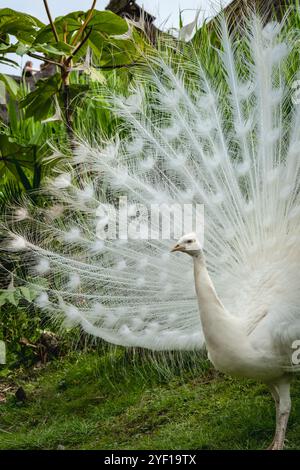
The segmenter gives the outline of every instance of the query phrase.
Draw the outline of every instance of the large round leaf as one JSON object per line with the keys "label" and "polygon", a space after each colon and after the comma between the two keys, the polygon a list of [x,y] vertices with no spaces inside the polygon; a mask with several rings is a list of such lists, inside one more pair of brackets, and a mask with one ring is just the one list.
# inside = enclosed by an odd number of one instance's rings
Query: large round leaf
{"label": "large round leaf", "polygon": [[93,30],[111,35],[123,34],[128,31],[128,26],[126,21],[112,12],[108,11],[95,11],[92,18],[89,22],[89,26],[93,26]]}

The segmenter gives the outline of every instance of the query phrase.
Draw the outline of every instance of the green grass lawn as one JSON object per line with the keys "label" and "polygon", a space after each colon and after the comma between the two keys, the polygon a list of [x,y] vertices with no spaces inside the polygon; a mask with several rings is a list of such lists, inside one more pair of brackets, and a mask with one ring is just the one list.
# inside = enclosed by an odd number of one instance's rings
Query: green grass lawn
{"label": "green grass lawn", "polygon": [[[248,381],[239,381],[216,373],[205,359],[200,359],[198,368],[189,367],[179,373],[163,373],[145,363],[138,365],[133,361],[124,360],[124,352],[117,351],[100,355],[95,353],[82,354],[74,353],[68,357],[49,364],[45,368],[28,373],[17,376],[16,381],[26,389],[27,397],[26,403],[17,403],[13,394],[7,397],[6,403],[0,404],[0,449],[56,449],[60,445],[67,449],[255,449],[265,448],[270,443],[275,425],[274,408],[271,396],[265,386]],[[293,405],[286,442],[286,449],[300,449],[300,379],[292,387]]]}

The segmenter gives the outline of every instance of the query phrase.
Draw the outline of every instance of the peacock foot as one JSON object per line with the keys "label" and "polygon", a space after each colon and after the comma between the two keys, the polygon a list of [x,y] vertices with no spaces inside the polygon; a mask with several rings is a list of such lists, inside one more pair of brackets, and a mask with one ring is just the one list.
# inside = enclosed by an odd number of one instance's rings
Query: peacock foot
{"label": "peacock foot", "polygon": [[266,450],[283,450],[283,443],[282,443],[279,441],[275,439],[273,439],[273,440],[269,446],[268,446]]}
{"label": "peacock foot", "polygon": [[273,450],[274,442],[275,444],[275,439],[273,439],[271,443],[266,449],[267,450]]}

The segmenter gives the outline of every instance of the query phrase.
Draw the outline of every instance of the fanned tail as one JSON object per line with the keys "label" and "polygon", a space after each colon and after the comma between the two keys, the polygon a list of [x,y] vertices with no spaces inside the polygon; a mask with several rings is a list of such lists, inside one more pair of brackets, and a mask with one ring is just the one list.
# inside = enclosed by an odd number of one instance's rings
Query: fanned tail
{"label": "fanned tail", "polygon": [[[204,205],[205,235],[204,247],[210,272],[225,305],[236,309],[239,287],[247,282],[248,271],[259,258],[276,267],[279,259],[278,246],[285,262],[293,258],[298,267],[300,259],[298,229],[300,218],[299,190],[300,106],[293,107],[290,87],[285,82],[283,66],[289,55],[290,46],[281,40],[280,24],[271,23],[264,27],[256,16],[245,28],[243,38],[231,37],[224,20],[221,27],[220,69],[224,78],[224,86],[207,74],[199,59],[190,68],[188,77],[182,67],[176,71],[160,58],[152,62],[151,90],[138,80],[129,97],[113,96],[111,102],[128,136],[93,145],[79,140],[73,162],[65,161],[65,170],[46,188],[53,201],[52,207],[45,209],[17,209],[9,228],[11,239],[5,249],[24,251],[25,265],[30,266],[26,281],[40,291],[35,301],[53,317],[62,315],[65,326],[80,324],[85,331],[112,343],[154,349],[199,349],[204,346],[190,260],[170,254],[171,240],[159,238],[160,220],[150,207],[165,204],[161,211],[166,220],[172,219],[174,205],[186,205],[194,216],[197,205]],[[118,215],[117,232],[125,222],[135,234],[144,235],[143,239],[110,236],[105,238],[105,230]],[[126,196],[127,208],[114,211]],[[151,217],[151,231],[149,227],[149,213]],[[298,302],[296,294],[291,301]]]}

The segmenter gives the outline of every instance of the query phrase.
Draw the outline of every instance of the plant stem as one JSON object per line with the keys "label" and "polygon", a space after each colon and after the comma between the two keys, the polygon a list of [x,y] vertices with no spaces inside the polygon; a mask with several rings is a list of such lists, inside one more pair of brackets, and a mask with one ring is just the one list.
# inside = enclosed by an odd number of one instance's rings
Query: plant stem
{"label": "plant stem", "polygon": [[96,5],[97,0],[94,0],[92,5],[90,9],[84,22],[76,34],[72,41],[72,44],[76,44],[76,42],[81,35],[85,29],[87,25],[91,19],[92,15]]}
{"label": "plant stem", "polygon": [[70,94],[69,75],[69,71],[65,69],[62,75],[63,86],[63,90],[62,97],[63,95],[64,110],[63,108],[66,125],[66,130],[71,150],[73,154],[73,152],[75,148],[74,138],[74,134],[72,124],[71,116],[72,112],[70,102]]}
{"label": "plant stem", "polygon": [[56,42],[59,42],[59,37],[54,23],[51,16],[50,10],[48,5],[47,0],[43,0],[44,4],[47,14],[52,30],[55,38]]}
{"label": "plant stem", "polygon": [[61,68],[62,68],[62,64],[46,57],[38,55],[28,51],[27,54],[29,56],[36,59],[41,61],[44,62],[50,63],[55,65]]}
{"label": "plant stem", "polygon": [[38,189],[40,185],[41,177],[41,166],[37,160],[37,147],[35,146],[33,147],[34,163],[34,168],[33,185],[33,189]]}
{"label": "plant stem", "polygon": [[66,60],[64,64],[64,67],[62,71],[63,91],[64,112],[66,124],[66,128],[71,150],[73,152],[75,149],[74,137],[74,133],[72,125],[72,121],[71,117],[72,113],[70,102],[70,95],[69,78],[70,72],[69,67],[71,64],[73,56],[75,55],[86,42],[91,34],[92,27],[82,40],[75,48],[73,52]]}

